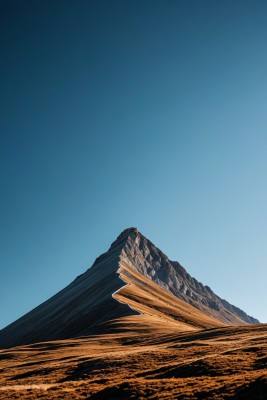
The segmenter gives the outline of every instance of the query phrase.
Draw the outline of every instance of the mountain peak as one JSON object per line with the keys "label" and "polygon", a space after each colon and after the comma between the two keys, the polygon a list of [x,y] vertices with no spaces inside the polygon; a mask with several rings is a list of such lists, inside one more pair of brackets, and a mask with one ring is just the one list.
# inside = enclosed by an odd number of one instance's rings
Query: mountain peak
{"label": "mountain peak", "polygon": [[182,266],[177,262],[169,260],[167,256],[133,226],[122,231],[118,237],[111,245],[108,251],[98,257],[91,268],[77,278],[68,286],[39,306],[4,329],[0,333],[0,347],[7,347],[40,341],[46,341],[94,334],[99,331],[103,332],[110,325],[126,323],[125,317],[131,317],[132,324],[130,330],[140,325],[142,330],[145,323],[149,330],[168,320],[175,329],[189,329],[210,328],[225,325],[243,325],[260,322],[219,297],[209,288],[190,276]]}
{"label": "mountain peak", "polygon": [[109,248],[108,251],[102,254],[98,257],[97,257],[92,266],[93,267],[96,265],[98,265],[104,260],[108,257],[111,252],[114,254],[115,252],[118,257],[119,257],[123,248],[127,242],[129,238],[135,239],[139,233],[136,227],[131,227],[123,230],[116,239],[112,243]]}
{"label": "mountain peak", "polygon": [[127,237],[132,236],[130,237],[136,236],[139,232],[137,228],[135,227],[130,227],[125,229],[124,229],[117,238],[115,242]]}

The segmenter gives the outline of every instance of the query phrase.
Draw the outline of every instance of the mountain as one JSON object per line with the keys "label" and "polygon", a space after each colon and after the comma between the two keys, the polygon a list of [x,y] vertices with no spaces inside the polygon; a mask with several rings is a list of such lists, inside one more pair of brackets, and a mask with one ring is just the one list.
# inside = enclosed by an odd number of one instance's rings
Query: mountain
{"label": "mountain", "polygon": [[106,332],[110,333],[125,330],[135,331],[137,335],[141,332],[155,331],[164,325],[168,327],[168,331],[178,332],[198,330],[202,328],[216,328],[223,325],[242,325],[260,323],[255,319],[249,316],[243,311],[218,297],[209,287],[205,286],[190,276],[182,266],[177,262],[172,261],[135,228],[130,228],[123,231],[112,244],[107,252],[96,259],[92,267],[83,274],[79,276],[67,287],[19,319],[0,331],[0,347],[3,348],[32,343],[86,336]]}

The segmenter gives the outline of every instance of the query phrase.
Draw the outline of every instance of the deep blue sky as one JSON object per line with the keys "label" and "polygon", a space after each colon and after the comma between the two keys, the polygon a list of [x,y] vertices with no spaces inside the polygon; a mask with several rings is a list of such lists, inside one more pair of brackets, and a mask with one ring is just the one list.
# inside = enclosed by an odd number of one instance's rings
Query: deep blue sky
{"label": "deep blue sky", "polygon": [[134,225],[171,258],[180,261],[192,276],[211,287],[217,294],[267,323],[267,249],[266,245],[267,227],[267,5],[267,1],[145,0],[52,0],[38,1],[2,0],[0,4],[1,58],[0,90],[1,178],[0,302],[1,306],[0,327],[3,327],[51,296],[88,268],[99,254],[105,251],[124,228]]}

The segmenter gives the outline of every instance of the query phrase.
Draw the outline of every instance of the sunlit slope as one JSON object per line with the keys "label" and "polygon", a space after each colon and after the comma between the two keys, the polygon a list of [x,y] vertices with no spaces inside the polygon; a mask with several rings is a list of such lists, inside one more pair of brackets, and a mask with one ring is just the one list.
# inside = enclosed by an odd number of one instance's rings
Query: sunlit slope
{"label": "sunlit slope", "polygon": [[132,322],[134,319],[136,325],[141,325],[149,320],[152,325],[153,321],[158,324],[161,323],[164,328],[170,327],[182,330],[188,330],[204,328],[213,328],[223,325],[220,321],[210,317],[181,300],[176,297],[171,293],[137,271],[122,262],[118,271],[122,280],[127,284],[115,294],[115,298],[124,303],[128,304],[134,309],[142,313],[142,315],[131,317]]}

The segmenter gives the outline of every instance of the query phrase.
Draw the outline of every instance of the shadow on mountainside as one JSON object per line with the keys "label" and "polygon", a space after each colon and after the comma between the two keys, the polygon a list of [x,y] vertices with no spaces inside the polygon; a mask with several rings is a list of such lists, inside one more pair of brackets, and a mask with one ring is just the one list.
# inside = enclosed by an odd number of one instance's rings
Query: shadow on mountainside
{"label": "shadow on mountainside", "polygon": [[241,386],[232,397],[233,399],[238,400],[246,400],[250,399],[257,400],[266,400],[267,398],[267,377],[263,376],[265,377],[260,377],[253,381],[247,383]]}
{"label": "shadow on mountainside", "polygon": [[[267,392],[267,377],[260,377],[253,381],[243,385],[234,392],[229,393],[227,389],[223,392],[221,390],[212,390],[208,391],[203,388],[203,391],[199,391],[192,393],[187,397],[186,395],[177,394],[174,399],[179,400],[192,399],[199,400],[224,399],[245,400],[266,400]],[[108,387],[101,390],[87,398],[86,400],[120,400],[131,399],[136,400],[148,398],[148,399],[156,394],[155,388],[143,388],[137,387],[130,382],[123,382],[123,383]],[[162,393],[163,398],[166,398],[167,392]]]}
{"label": "shadow on mountainside", "polygon": [[142,389],[136,388],[129,382],[124,382],[115,386],[107,387],[92,395],[85,400],[122,400],[129,399],[136,400],[145,398],[149,398],[150,395],[154,394],[154,391],[148,388]]}
{"label": "shadow on mountainside", "polygon": [[115,368],[120,368],[124,365],[123,361],[114,360],[110,361],[106,361],[105,359],[91,359],[93,360],[88,360],[80,363],[65,377],[58,382],[62,383],[70,381],[75,381],[84,379],[88,379],[90,377],[97,376],[105,371],[105,373],[111,372]]}

